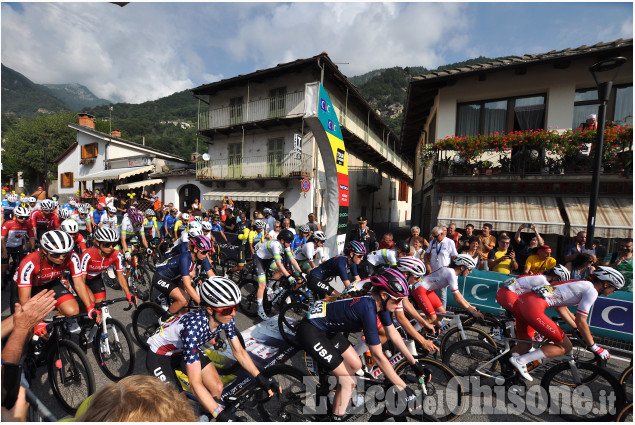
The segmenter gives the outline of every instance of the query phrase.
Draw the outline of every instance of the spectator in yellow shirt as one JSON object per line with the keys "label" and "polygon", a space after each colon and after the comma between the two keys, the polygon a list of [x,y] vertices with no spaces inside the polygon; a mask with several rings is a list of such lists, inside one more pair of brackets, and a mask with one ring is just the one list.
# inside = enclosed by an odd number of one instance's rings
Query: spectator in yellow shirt
{"label": "spectator in yellow shirt", "polygon": [[527,258],[524,269],[524,274],[540,274],[549,269],[553,267],[557,264],[555,258],[551,257],[551,248],[547,245],[543,245],[538,248],[538,253]]}
{"label": "spectator in yellow shirt", "polygon": [[488,255],[488,266],[490,271],[506,274],[509,274],[518,267],[515,258],[515,252],[510,246],[510,237],[506,234],[501,234],[498,239],[498,248],[490,251]]}

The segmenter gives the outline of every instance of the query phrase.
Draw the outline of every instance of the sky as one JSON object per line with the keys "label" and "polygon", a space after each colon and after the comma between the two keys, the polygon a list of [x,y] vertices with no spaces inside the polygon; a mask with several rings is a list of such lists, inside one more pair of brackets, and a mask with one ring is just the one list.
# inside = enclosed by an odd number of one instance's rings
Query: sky
{"label": "sky", "polygon": [[179,91],[326,52],[349,78],[379,68],[414,66],[435,67],[480,56],[493,57],[539,53],[633,37],[633,4],[629,2],[557,3],[484,2],[348,3],[307,3],[303,2],[231,3],[156,3],[134,2],[122,7],[109,3],[3,3],[1,7],[1,62],[39,84],[78,83],[84,85],[97,96],[115,102],[139,103],[160,98]]}

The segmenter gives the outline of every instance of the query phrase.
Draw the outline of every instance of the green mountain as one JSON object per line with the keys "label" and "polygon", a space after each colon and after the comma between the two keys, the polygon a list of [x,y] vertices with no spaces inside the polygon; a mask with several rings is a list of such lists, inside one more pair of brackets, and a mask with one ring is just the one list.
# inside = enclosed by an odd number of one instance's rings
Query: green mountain
{"label": "green mountain", "polygon": [[7,116],[19,116],[17,117],[33,116],[39,113],[52,113],[72,110],[69,106],[46,91],[40,86],[32,82],[23,75],[1,64],[1,86],[2,90],[1,101],[1,109],[3,114]]}
{"label": "green mountain", "polygon": [[77,111],[110,103],[110,101],[96,97],[89,89],[82,85],[76,83],[74,84],[45,84],[39,85],[53,96],[68,105],[72,110]]}

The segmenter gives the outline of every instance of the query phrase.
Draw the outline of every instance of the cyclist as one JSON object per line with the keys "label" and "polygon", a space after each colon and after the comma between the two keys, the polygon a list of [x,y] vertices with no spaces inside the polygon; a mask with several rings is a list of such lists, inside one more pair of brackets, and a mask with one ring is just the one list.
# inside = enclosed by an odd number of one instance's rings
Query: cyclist
{"label": "cyclist", "polygon": [[1,213],[3,222],[11,219],[13,211],[18,205],[18,195],[14,193],[10,193],[6,195],[5,200],[1,204]]}
{"label": "cyclist", "polygon": [[29,203],[28,202],[29,198],[24,196],[22,197],[20,197],[18,206],[21,206],[27,208],[29,207]]}
{"label": "cyclist", "polygon": [[362,270],[365,270],[366,277],[378,274],[383,268],[387,267],[394,268],[397,264],[398,258],[409,256],[410,252],[410,247],[408,243],[402,240],[397,242],[395,245],[395,249],[383,249],[374,251],[367,255],[365,260],[361,266]]}
{"label": "cyclist", "polygon": [[350,298],[330,302],[316,301],[298,327],[297,335],[301,347],[323,368],[338,379],[331,415],[331,421],[342,421],[355,386],[355,374],[363,365],[351,344],[341,333],[362,331],[373,358],[388,379],[399,388],[399,396],[407,402],[415,398],[414,393],[396,373],[381,348],[377,325],[378,320],[383,326],[388,337],[406,358],[417,376],[425,376],[425,367],[421,366],[408,350],[398,331],[394,327],[391,315],[395,310],[400,301],[408,297],[408,285],[403,275],[396,270],[386,269],[382,275],[370,277],[372,288],[369,296],[367,291],[347,293]]}
{"label": "cyclist", "polygon": [[350,241],[344,251],[344,255],[333,257],[323,262],[318,266],[311,270],[307,278],[307,287],[320,298],[329,295],[339,296],[341,294],[330,286],[326,281],[334,277],[340,277],[345,288],[349,287],[351,283],[348,275],[349,269],[355,281],[361,280],[358,271],[358,265],[362,260],[366,253],[365,247],[362,243],[355,241]]}
{"label": "cyclist", "polygon": [[196,302],[200,304],[200,298],[192,284],[192,277],[196,275],[196,269],[199,265],[203,271],[210,277],[215,276],[209,261],[208,254],[213,248],[210,239],[204,236],[197,236],[190,239],[189,251],[172,257],[157,266],[152,282],[153,286],[167,298],[174,300],[166,313],[161,320],[167,320],[170,316],[179,312],[182,308],[186,306],[190,297]]}
{"label": "cyclist", "polygon": [[179,239],[179,238],[183,232],[187,232],[188,229],[189,231],[189,223],[190,217],[188,213],[182,213],[180,218],[176,222],[174,226],[174,240]]}
{"label": "cyclist", "polygon": [[303,224],[297,227],[298,233],[294,237],[291,249],[294,251],[298,248],[303,246],[306,242],[311,232],[309,227],[307,224]]}
{"label": "cyclist", "polygon": [[106,291],[104,283],[102,279],[102,272],[114,264],[118,282],[126,295],[130,304],[134,303],[136,306],[136,299],[135,295],[131,294],[125,277],[123,273],[123,257],[121,253],[114,248],[119,239],[116,232],[110,228],[102,228],[96,230],[94,240],[95,246],[88,249],[83,252],[80,258],[80,263],[82,275],[85,285],[90,291],[91,300],[96,303],[106,299]]}
{"label": "cyclist", "polygon": [[[178,240],[174,242],[174,245],[165,253],[166,257],[170,257],[174,255],[180,254],[188,251],[189,244],[189,240],[194,237],[203,235],[202,228],[192,227],[187,232],[183,232]],[[213,250],[209,252],[213,252]]]}
{"label": "cyclist", "polygon": [[70,235],[60,230],[46,231],[40,240],[40,250],[30,253],[20,263],[14,279],[17,284],[19,301],[23,305],[35,294],[43,290],[50,289],[55,290],[56,307],[61,314],[67,316],[79,314],[79,306],[73,294],[61,281],[62,275],[66,270],[70,270],[75,291],[86,307],[89,317],[93,317],[94,305],[91,301],[89,294],[83,281],[79,256],[72,251],[74,243]]}
{"label": "cyclist", "polygon": [[308,273],[325,259],[322,248],[326,240],[326,236],[324,232],[316,230],[310,238],[308,242],[294,251],[294,257],[304,273]]}
{"label": "cyclist", "polygon": [[519,356],[512,355],[509,360],[525,379],[532,382],[532,378],[528,373],[526,364],[536,360],[540,361],[545,358],[551,358],[567,354],[572,348],[572,343],[563,331],[550,317],[545,314],[545,309],[563,307],[577,306],[574,320],[567,320],[568,314],[562,317],[573,329],[577,329],[587,345],[587,349],[603,359],[609,359],[610,353],[605,349],[596,345],[587,321],[589,312],[599,295],[608,296],[623,287],[625,283],[624,276],[618,271],[612,268],[604,266],[598,266],[589,277],[590,280],[578,280],[561,282],[553,285],[535,288],[519,297],[513,308],[514,315],[516,319],[517,338],[529,339],[530,328],[534,329],[552,342],[535,350]]}
{"label": "cyclist", "polygon": [[64,221],[63,220],[71,219],[72,215],[71,211],[68,209],[61,209],[58,214],[60,219],[60,220]]}
{"label": "cyclist", "polygon": [[132,249],[128,249],[128,243],[134,244],[138,244],[139,238],[148,255],[152,255],[152,251],[149,247],[145,235],[143,224],[144,217],[138,210],[130,208],[124,217],[121,224],[121,245],[126,261],[130,260]]}
{"label": "cyclist", "polygon": [[155,211],[151,209],[145,209],[145,217],[143,221],[143,226],[146,240],[154,242],[154,246],[158,244],[160,238],[160,234],[159,229],[155,215]]}
{"label": "cyclist", "polygon": [[419,307],[429,319],[431,324],[435,324],[439,321],[436,312],[445,313],[446,311],[435,291],[442,288],[449,287],[454,299],[458,305],[468,311],[471,315],[480,320],[484,318],[483,314],[471,305],[462,295],[459,291],[458,284],[458,276],[465,277],[476,267],[476,262],[470,255],[464,254],[458,254],[451,262],[449,266],[440,268],[428,275],[422,278],[414,287],[413,292],[414,297]]}
{"label": "cyclist", "polygon": [[148,341],[150,349],[146,358],[146,368],[156,376],[180,389],[180,382],[175,373],[175,368],[186,372],[192,392],[205,409],[210,412],[217,422],[233,420],[235,412],[227,410],[219,402],[223,389],[223,383],[213,364],[205,355],[201,355],[200,346],[207,343],[224,331],[234,356],[241,366],[255,378],[257,384],[264,389],[276,392],[282,392],[276,380],[263,377],[240,342],[235,324],[236,305],[241,301],[240,289],[231,280],[221,277],[210,277],[197,287],[197,292],[202,308],[174,317],[165,323]]}
{"label": "cyclist", "polygon": [[74,244],[74,249],[79,255],[87,249],[87,247],[83,236],[79,233],[79,229],[78,225],[73,219],[67,219],[62,222],[60,226],[60,230],[64,231],[72,237]]}
{"label": "cyclist", "polygon": [[567,268],[561,265],[557,265],[541,274],[533,275],[525,275],[516,277],[512,277],[502,282],[501,287],[497,292],[495,300],[508,312],[513,315],[513,306],[520,296],[533,290],[533,288],[549,285],[553,282],[562,282],[570,279],[570,274]]}
{"label": "cyclist", "polygon": [[9,266],[9,256],[12,260],[14,269],[17,267],[24,253],[24,237],[28,238],[29,246],[31,252],[35,251],[35,232],[31,223],[29,222],[30,212],[27,208],[22,207],[18,207],[13,210],[13,220],[5,221],[2,225],[0,236],[1,248],[2,253],[1,258],[1,265],[2,279],[5,283],[13,276],[5,276]]}
{"label": "cyclist", "polygon": [[56,207],[54,201],[47,199],[41,202],[41,209],[32,213],[31,216],[31,223],[36,231],[36,236],[38,241],[46,231],[59,229],[60,221],[58,214],[54,212]]}
{"label": "cyclist", "polygon": [[[241,271],[245,266],[248,250],[251,249],[251,245],[249,243],[249,237],[251,233],[250,226],[251,228],[251,221],[245,218],[237,222],[236,228],[238,234],[238,238],[241,242],[238,251],[239,256],[237,265],[229,271],[233,273]],[[245,217],[245,213],[241,210],[241,215],[243,218]]]}
{"label": "cyclist", "polygon": [[164,218],[164,225],[161,229],[162,232],[166,241],[171,242],[174,240],[173,233],[174,226],[177,220],[176,216],[177,214],[177,209],[171,208]]}
{"label": "cyclist", "polygon": [[292,286],[297,279],[288,272],[287,268],[283,262],[282,254],[284,253],[289,261],[291,266],[299,273],[301,273],[301,269],[297,262],[293,257],[293,253],[290,248],[293,238],[293,234],[287,230],[282,230],[278,235],[278,239],[265,241],[261,242],[258,249],[253,257],[254,266],[256,274],[256,279],[258,283],[257,297],[258,313],[259,317],[264,320],[269,319],[263,308],[263,299],[266,287],[270,290],[271,283],[267,281],[266,277],[267,269],[274,267],[273,263],[275,263],[275,270],[284,275]]}
{"label": "cyclist", "polygon": [[30,211],[32,212],[36,210],[40,209],[40,207],[38,203],[37,204],[37,199],[34,197],[29,197],[28,199],[28,203]]}
{"label": "cyclist", "polygon": [[83,205],[77,208],[77,214],[73,214],[71,218],[75,220],[78,224],[79,232],[84,238],[87,238],[89,234],[92,234],[93,230],[93,226],[91,217],[89,214],[89,209]]}
{"label": "cyclist", "polygon": [[99,228],[110,228],[116,231],[119,236],[120,234],[120,229],[118,224],[118,220],[116,215],[117,211],[116,207],[112,206],[108,206],[105,211],[102,215],[99,224]]}
{"label": "cyclist", "polygon": [[96,229],[99,226],[101,218],[103,214],[105,206],[105,204],[100,202],[101,203],[98,203],[94,211],[92,211],[92,221]]}
{"label": "cyclist", "polygon": [[[227,238],[220,224],[220,218],[221,218],[219,214],[213,214],[211,218],[211,226],[212,226],[211,230],[219,232],[221,235],[225,240],[225,242],[227,242]],[[216,239],[211,239],[214,240]]]}

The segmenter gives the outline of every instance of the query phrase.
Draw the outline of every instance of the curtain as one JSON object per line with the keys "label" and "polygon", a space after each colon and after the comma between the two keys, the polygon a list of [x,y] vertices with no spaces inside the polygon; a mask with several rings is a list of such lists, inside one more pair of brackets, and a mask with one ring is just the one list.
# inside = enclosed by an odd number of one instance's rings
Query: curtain
{"label": "curtain", "polygon": [[476,104],[477,105],[465,105],[459,106],[458,113],[458,118],[457,135],[461,136],[476,136],[479,132],[480,110],[480,105]]}
{"label": "curtain", "polygon": [[620,125],[633,125],[633,86],[628,87],[623,87],[616,90],[614,121]]}
{"label": "curtain", "polygon": [[485,104],[484,117],[484,124],[483,133],[485,135],[497,132],[504,132],[506,129],[507,101],[490,102]]}
{"label": "curtain", "polygon": [[540,129],[544,128],[544,119],[545,105],[535,105],[531,106],[523,106],[514,108],[515,115],[521,130],[525,130]]}

